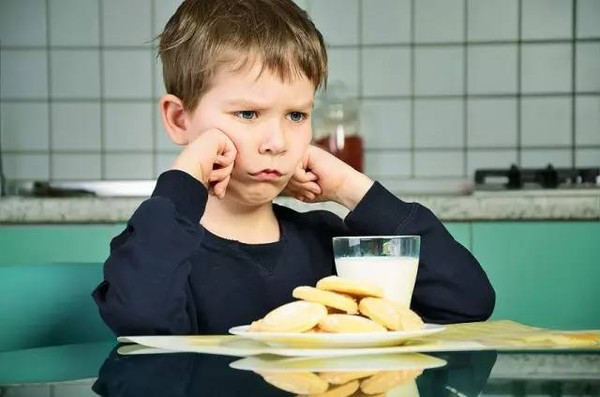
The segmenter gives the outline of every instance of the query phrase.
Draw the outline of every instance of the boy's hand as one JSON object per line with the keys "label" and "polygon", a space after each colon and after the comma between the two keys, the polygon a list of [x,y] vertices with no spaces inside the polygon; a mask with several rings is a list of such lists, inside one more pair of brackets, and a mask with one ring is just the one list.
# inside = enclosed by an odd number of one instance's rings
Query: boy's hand
{"label": "boy's hand", "polygon": [[367,176],[357,171],[350,166],[324,150],[311,145],[295,173],[284,190],[285,194],[305,202],[319,202],[332,200],[346,207],[352,211],[374,183]]}
{"label": "boy's hand", "polygon": [[198,180],[208,189],[210,193],[215,195],[219,198],[223,198],[229,181],[237,151],[233,143],[227,135],[220,130],[216,129],[210,129],[203,132],[191,142],[187,144],[175,161],[171,168],[180,170],[189,174]]}

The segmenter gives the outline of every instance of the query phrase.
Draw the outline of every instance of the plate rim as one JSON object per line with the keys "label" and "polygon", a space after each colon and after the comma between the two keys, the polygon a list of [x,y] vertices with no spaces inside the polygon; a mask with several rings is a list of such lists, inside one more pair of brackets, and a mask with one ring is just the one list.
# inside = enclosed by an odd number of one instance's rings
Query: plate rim
{"label": "plate rim", "polygon": [[307,339],[321,338],[326,335],[325,339],[334,340],[363,339],[369,339],[375,337],[380,337],[384,339],[407,336],[407,337],[423,335],[440,332],[447,328],[443,325],[439,324],[425,323],[423,328],[419,330],[405,331],[372,332],[368,333],[316,333],[284,332],[252,332],[248,331],[249,325],[241,325],[229,328],[228,332],[234,335],[251,338],[258,337],[257,339],[274,338],[285,338],[290,337],[294,338]]}

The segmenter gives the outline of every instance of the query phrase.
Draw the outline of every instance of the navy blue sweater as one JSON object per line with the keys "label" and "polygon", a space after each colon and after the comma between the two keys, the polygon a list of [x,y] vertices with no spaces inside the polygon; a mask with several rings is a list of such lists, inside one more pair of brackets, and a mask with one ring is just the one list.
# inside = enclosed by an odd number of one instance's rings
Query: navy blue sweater
{"label": "navy blue sweater", "polygon": [[183,171],[169,170],[161,174],[151,197],[143,202],[128,221],[126,229],[110,242],[110,255],[104,266],[104,280],[92,293],[105,322],[118,335],[183,334],[225,334],[230,327],[251,323],[279,305],[292,301],[292,290],[299,285],[314,286],[319,279],[335,273],[331,237],[346,235],[421,235],[420,263],[411,307],[428,323],[447,323],[485,320],[491,315],[495,301],[494,291],[477,260],[453,238],[430,210],[417,203],[407,203],[397,198],[376,181],[357,206],[344,220],[329,211],[313,211],[302,213],[273,203],[273,208],[280,225],[281,237],[277,242],[261,244],[247,244],[218,237],[199,225],[208,197],[207,189],[198,181]]}

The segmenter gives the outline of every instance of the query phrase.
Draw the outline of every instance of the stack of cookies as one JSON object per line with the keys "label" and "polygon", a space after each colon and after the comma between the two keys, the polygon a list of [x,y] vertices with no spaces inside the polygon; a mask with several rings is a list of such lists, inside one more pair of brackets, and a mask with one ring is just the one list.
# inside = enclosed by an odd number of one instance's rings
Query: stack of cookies
{"label": "stack of cookies", "polygon": [[323,372],[319,373],[307,372],[259,372],[265,381],[278,388],[289,392],[312,397],[332,397],[359,396],[381,396],[390,391],[413,382],[423,371],[419,369],[412,370],[390,371]]}
{"label": "stack of cookies", "polygon": [[318,280],[316,287],[304,286],[297,287],[293,291],[293,296],[299,300],[280,306],[269,313],[262,319],[253,322],[250,327],[250,331],[259,332],[316,332],[339,333],[367,333],[393,331],[407,331],[423,329],[423,322],[419,316],[408,308],[394,301],[385,299],[383,289],[371,283],[331,276]]}

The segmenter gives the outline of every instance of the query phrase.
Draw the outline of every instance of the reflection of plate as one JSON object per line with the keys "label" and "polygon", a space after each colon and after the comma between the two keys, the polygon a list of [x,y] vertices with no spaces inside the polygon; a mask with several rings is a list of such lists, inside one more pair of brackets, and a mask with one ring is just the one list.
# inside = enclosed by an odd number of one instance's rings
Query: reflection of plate
{"label": "reflection of plate", "polygon": [[379,333],[293,333],[267,332],[252,332],[248,330],[250,326],[240,326],[231,328],[228,332],[247,338],[261,341],[275,347],[330,348],[359,347],[378,347],[399,345],[410,339],[436,333],[444,330],[444,326],[432,324],[425,324],[424,328],[420,330],[410,331],[391,331]]}
{"label": "reflection of plate", "polygon": [[438,368],[446,365],[446,361],[432,356],[416,353],[394,353],[390,354],[377,354],[341,357],[309,357],[293,358],[268,355],[254,356],[245,358],[231,363],[230,367],[241,370],[280,372],[297,372],[301,371],[318,372],[329,371],[333,372],[356,371],[390,371]]}

